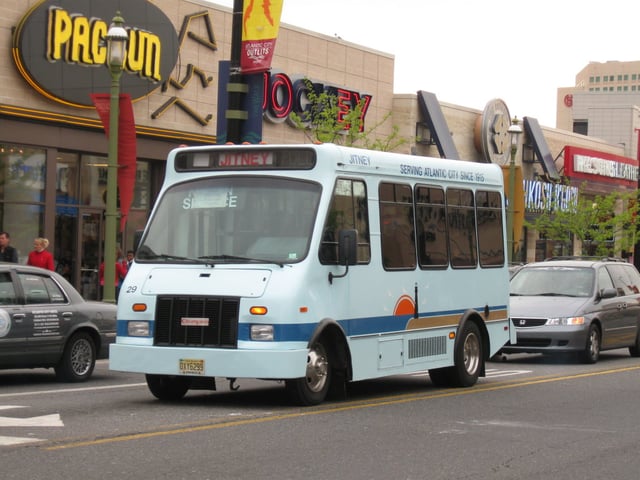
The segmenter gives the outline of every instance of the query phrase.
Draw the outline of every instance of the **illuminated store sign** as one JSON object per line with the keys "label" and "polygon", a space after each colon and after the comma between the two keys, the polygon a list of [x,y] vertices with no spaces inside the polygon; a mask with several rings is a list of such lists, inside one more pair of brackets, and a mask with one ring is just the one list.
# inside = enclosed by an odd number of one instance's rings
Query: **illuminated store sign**
{"label": "illuminated store sign", "polygon": [[536,180],[526,180],[523,182],[525,197],[525,211],[528,213],[549,213],[555,211],[569,211],[574,210],[578,199],[578,188],[566,185],[544,182]]}
{"label": "illuminated store sign", "polygon": [[[286,120],[292,111],[301,116],[309,102],[306,96],[307,86],[304,78],[300,76],[290,77],[282,72],[264,76],[264,92],[263,109],[265,118],[274,123],[280,123]],[[345,88],[326,85],[321,83],[313,82],[313,88],[318,93],[325,92],[337,100],[338,115],[337,122],[342,124],[348,113],[362,103],[362,109],[360,113],[360,129],[364,130],[364,121],[372,99],[371,95],[362,93]]]}
{"label": "illuminated store sign", "polygon": [[597,151],[576,147],[568,146],[564,148],[565,156],[565,169],[566,175],[572,179],[598,181],[615,184],[631,188],[637,188],[638,180],[638,161],[634,159]]}
{"label": "illuminated store sign", "polygon": [[[27,12],[15,29],[12,48],[13,58],[20,73],[39,93],[55,101],[79,107],[94,107],[89,94],[109,91],[111,78],[106,66],[107,49],[103,40],[118,6],[102,0],[43,0]],[[177,60],[179,43],[173,24],[158,7],[146,0],[129,0],[118,5],[128,33],[127,56],[124,67],[127,74],[121,77],[121,90],[135,99],[146,96],[169,78]]]}

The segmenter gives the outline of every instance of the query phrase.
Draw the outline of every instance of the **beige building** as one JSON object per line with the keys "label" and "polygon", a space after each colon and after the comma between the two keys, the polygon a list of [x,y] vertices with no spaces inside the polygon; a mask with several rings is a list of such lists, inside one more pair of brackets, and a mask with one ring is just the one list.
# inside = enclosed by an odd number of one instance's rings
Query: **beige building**
{"label": "beige building", "polygon": [[640,128],[640,61],[625,62],[615,61],[601,62],[591,62],[577,74],[574,86],[558,88],[556,126],[560,129],[603,139],[610,144],[623,146],[625,156],[638,158],[638,128]]}

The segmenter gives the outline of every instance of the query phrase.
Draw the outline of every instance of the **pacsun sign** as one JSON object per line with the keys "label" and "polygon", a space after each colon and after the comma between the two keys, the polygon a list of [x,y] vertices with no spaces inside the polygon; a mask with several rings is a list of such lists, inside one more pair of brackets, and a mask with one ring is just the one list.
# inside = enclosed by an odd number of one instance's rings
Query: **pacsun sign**
{"label": "pacsun sign", "polygon": [[178,54],[178,39],[174,26],[161,10],[146,0],[128,0],[124,2],[109,2],[97,0],[44,0],[27,12],[15,29],[12,48],[13,57],[19,71],[32,87],[41,94],[58,102],[79,107],[94,107],[89,94],[109,91],[111,78],[106,66],[107,49],[103,39],[118,8],[125,21],[128,37],[127,58],[124,67],[129,74],[122,76],[121,85],[122,91],[131,95],[134,100],[147,95],[168,79],[175,65]]}

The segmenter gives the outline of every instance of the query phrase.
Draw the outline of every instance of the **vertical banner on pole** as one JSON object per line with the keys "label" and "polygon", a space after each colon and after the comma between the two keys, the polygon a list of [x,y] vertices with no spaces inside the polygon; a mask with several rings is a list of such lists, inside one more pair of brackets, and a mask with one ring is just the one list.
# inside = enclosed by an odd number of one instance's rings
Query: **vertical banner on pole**
{"label": "vertical banner on pole", "polygon": [[283,0],[272,0],[268,1],[254,0],[244,0],[243,5],[242,46],[240,62],[240,69],[243,74],[264,72],[270,69],[279,29]]}
{"label": "vertical banner on pole", "polygon": [[[120,231],[124,230],[128,214],[133,197],[136,177],[136,165],[137,159],[135,122],[130,94],[121,94],[119,98],[118,143],[118,193],[121,216],[120,221]],[[109,138],[110,95],[96,93],[90,95],[103,125],[107,136]]]}

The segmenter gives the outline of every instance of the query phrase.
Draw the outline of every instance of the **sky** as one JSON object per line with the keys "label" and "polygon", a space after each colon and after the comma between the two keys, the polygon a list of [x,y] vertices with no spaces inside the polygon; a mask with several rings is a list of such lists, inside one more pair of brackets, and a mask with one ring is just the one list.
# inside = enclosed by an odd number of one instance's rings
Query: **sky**
{"label": "sky", "polygon": [[[574,86],[576,74],[591,62],[640,61],[640,3],[632,0],[539,0],[533,3],[509,0],[284,0],[281,22],[331,36],[337,35],[346,41],[395,55],[394,93],[414,93],[421,89],[434,93],[439,101],[482,110],[491,99],[500,98],[506,103],[511,116],[537,118],[541,125],[555,128],[557,88]],[[212,3],[233,8],[233,0],[213,0]]]}

